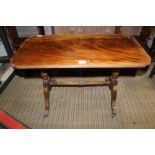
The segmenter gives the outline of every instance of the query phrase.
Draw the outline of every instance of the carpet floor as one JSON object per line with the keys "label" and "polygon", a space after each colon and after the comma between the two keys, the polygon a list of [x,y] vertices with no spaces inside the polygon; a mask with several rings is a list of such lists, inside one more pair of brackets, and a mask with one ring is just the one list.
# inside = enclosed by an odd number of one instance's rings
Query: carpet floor
{"label": "carpet floor", "polygon": [[[42,79],[25,79],[16,75],[0,96],[0,109],[4,110],[12,115],[25,124],[32,128],[73,128],[102,129],[139,128],[155,128],[155,78],[150,79],[147,74],[144,74],[140,76],[130,77],[120,77],[119,79],[117,103],[118,107],[118,113],[116,117],[112,118],[111,115],[110,99],[111,101],[110,91],[108,87],[53,87],[50,93],[50,99],[51,103],[49,116],[47,118],[43,118],[44,100],[42,90]],[[67,79],[67,78],[62,80],[68,80],[77,81],[82,80],[79,78],[73,78]],[[88,80],[90,78],[84,78],[84,80]],[[101,78],[95,78],[98,79],[103,79]]]}

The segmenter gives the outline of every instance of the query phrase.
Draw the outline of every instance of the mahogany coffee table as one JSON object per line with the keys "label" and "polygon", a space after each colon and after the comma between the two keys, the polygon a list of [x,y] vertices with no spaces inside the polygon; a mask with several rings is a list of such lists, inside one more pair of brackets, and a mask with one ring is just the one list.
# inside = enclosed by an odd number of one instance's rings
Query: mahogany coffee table
{"label": "mahogany coffee table", "polygon": [[[119,68],[143,68],[151,63],[151,59],[134,37],[126,35],[56,35],[44,36],[38,35],[40,36],[31,37],[25,40],[23,44],[20,47],[15,53],[11,61],[13,67],[20,69],[40,69],[43,82],[43,87],[45,102],[45,109],[44,116],[48,116],[49,110],[49,88],[53,86],[100,86],[109,86],[111,90],[111,100],[112,114],[116,115],[117,111],[116,108],[116,104],[117,86],[118,82],[117,80],[119,73]],[[70,68],[113,68],[112,76],[102,81],[98,82],[98,81],[83,83],[68,82],[62,83],[64,82],[59,83],[49,77],[46,69],[55,69]]]}

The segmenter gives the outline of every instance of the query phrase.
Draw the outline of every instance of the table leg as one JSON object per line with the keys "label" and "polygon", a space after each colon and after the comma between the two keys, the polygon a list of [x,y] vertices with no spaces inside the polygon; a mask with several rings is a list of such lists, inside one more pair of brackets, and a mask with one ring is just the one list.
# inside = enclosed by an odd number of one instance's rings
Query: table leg
{"label": "table leg", "polygon": [[117,80],[119,73],[118,69],[114,70],[110,79],[110,83],[111,93],[111,102],[112,114],[113,116],[117,114],[116,102],[117,92],[117,87],[118,81]]}
{"label": "table leg", "polygon": [[49,78],[48,73],[44,72],[41,72],[41,74],[43,81],[43,89],[45,102],[45,106],[44,117],[48,116],[49,112],[49,105],[50,107],[49,98],[49,94],[50,80],[50,76]]}

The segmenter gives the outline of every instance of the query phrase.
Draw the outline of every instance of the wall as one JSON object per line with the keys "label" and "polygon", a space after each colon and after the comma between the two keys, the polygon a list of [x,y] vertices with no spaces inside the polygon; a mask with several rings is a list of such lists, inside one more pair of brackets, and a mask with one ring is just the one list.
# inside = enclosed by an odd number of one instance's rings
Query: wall
{"label": "wall", "polygon": [[[55,34],[73,34],[77,33],[79,34],[83,33],[88,34],[114,34],[115,30],[115,26],[54,26],[54,30]],[[26,37],[34,35],[37,35],[37,27],[35,26],[16,26],[19,37]],[[141,29],[143,27],[139,26],[122,26],[120,30],[121,33],[124,34],[134,35],[136,36],[140,35]],[[52,34],[51,30],[51,26],[44,26],[45,32],[45,34],[50,35]]]}
{"label": "wall", "polygon": [[7,56],[7,53],[4,46],[2,41],[1,40],[0,38],[0,57]]}
{"label": "wall", "polygon": [[136,36],[140,35],[141,30],[142,26],[123,26],[121,29],[121,33],[124,34],[132,35]]}
{"label": "wall", "polygon": [[[35,35],[39,34],[38,33],[37,28],[37,26],[16,26],[17,32],[19,37],[29,37]],[[51,27],[49,26],[44,26],[45,34],[47,35],[51,35]]]}
{"label": "wall", "polygon": [[62,34],[114,34],[115,28],[114,26],[55,26],[54,29],[54,33],[59,35]]}

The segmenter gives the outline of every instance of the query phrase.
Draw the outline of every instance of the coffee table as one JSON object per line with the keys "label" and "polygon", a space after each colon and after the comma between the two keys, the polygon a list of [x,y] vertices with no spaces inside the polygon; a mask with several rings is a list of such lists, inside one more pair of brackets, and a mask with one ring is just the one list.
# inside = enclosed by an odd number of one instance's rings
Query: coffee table
{"label": "coffee table", "polygon": [[[43,81],[43,89],[45,101],[45,107],[44,116],[48,116],[50,103],[49,102],[49,91],[50,87],[57,86],[108,86],[111,91],[111,100],[112,116],[116,115],[117,111],[116,109],[116,105],[117,87],[118,83],[117,79],[119,75],[119,68],[143,68],[151,63],[151,59],[134,37],[126,35],[55,35],[45,36],[39,35],[37,36],[31,37],[25,40],[24,42],[16,52],[11,60],[11,63],[14,68],[21,69],[37,69],[41,70],[41,74]],[[48,74],[47,69],[55,69],[70,68],[112,68],[113,71],[111,76],[102,81],[91,81],[86,83],[66,82],[58,82],[51,78]]]}

